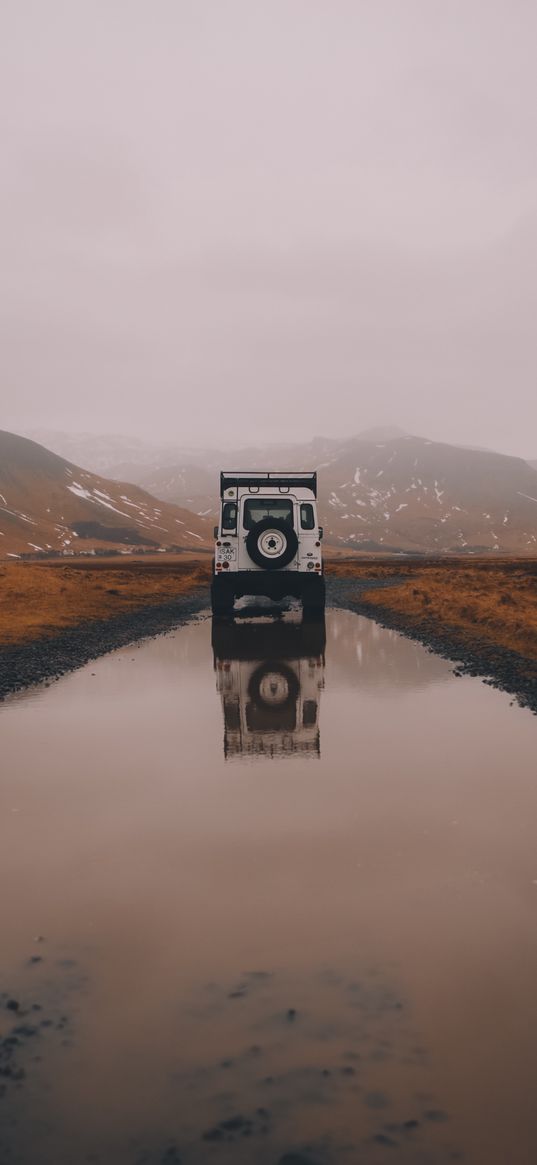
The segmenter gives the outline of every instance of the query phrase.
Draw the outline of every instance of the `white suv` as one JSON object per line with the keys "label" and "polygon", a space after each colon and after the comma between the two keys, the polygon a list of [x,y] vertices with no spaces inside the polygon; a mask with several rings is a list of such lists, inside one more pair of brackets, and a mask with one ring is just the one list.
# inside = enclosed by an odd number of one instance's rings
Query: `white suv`
{"label": "white suv", "polygon": [[321,551],[322,529],[318,524],[317,509],[317,476],[315,472],[308,473],[252,472],[221,472],[220,479],[221,508],[219,525],[215,529],[215,553],[211,597],[213,614],[225,615],[231,612],[235,598],[245,595],[261,595],[278,600],[288,596],[301,598],[305,615],[317,616],[323,614],[325,603],[325,589]]}
{"label": "white suv", "polygon": [[274,757],[283,756],[320,755],[319,717],[321,694],[324,684],[324,656],[326,637],[324,621],[288,622],[283,619],[274,622],[240,623],[214,619],[212,629],[212,641],[217,690],[221,696],[224,719],[224,752],[226,758],[257,755]]}

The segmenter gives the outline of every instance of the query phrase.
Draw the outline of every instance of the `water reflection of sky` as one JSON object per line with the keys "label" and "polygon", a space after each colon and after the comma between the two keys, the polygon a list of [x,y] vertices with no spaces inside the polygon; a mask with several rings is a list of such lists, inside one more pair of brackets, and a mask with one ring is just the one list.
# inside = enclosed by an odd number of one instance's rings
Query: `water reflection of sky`
{"label": "water reflection of sky", "polygon": [[[164,637],[121,650],[1,708],[0,871],[2,894],[2,990],[29,1009],[23,1019],[1,1007],[0,1037],[45,1023],[39,1034],[19,1034],[13,1069],[28,1074],[7,1082],[0,1133],[0,1161],[115,1165],[279,1165],[293,1154],[317,1165],[454,1160],[493,1165],[537,1159],[535,980],[537,973],[535,832],[537,828],[537,719],[479,681],[453,677],[449,663],[349,612],[328,610],[325,630],[303,626],[294,615],[213,628],[205,617]],[[248,752],[252,740],[270,744],[264,752]],[[229,764],[232,744],[241,763]],[[226,724],[225,700],[234,702]]]}
{"label": "water reflection of sky", "polygon": [[339,610],[330,617],[327,626],[327,661],[330,666],[331,683],[339,687],[363,688],[369,692],[376,690],[385,694],[407,690],[421,690],[429,685],[447,681],[452,676],[452,665],[441,657],[425,650],[422,646],[398,633],[381,627],[370,619],[358,616],[347,610]]}

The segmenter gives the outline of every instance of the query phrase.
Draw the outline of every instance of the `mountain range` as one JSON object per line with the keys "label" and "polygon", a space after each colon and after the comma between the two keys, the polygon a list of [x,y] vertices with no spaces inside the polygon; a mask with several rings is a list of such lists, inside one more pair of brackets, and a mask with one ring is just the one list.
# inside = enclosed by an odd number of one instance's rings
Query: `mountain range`
{"label": "mountain range", "polygon": [[319,476],[319,509],[328,545],[374,551],[537,553],[537,471],[524,460],[490,451],[459,447],[384,429],[341,440],[318,438],[307,444],[290,447],[253,448],[218,454],[204,452],[203,464],[187,462],[144,469],[140,481],[155,496],[191,507],[204,516],[217,517],[217,473],[220,468],[318,469]]}
{"label": "mountain range", "polygon": [[160,502],[139,487],[109,480],[79,467],[31,440],[0,430],[0,557],[43,552],[65,553],[109,549],[197,549],[208,546],[212,528],[205,519],[173,504]]}
{"label": "mountain range", "polygon": [[[93,475],[62,459],[63,501],[66,481],[74,472],[79,489],[77,500],[91,506],[94,519],[103,492],[124,519],[127,496],[143,508],[136,523],[157,539],[159,522],[168,539],[181,522],[191,530],[191,544],[209,539],[218,510],[219,469],[317,469],[319,474],[319,508],[327,546],[372,552],[461,553],[487,552],[537,554],[537,464],[483,449],[456,446],[410,435],[395,427],[383,427],[341,440],[318,437],[304,444],[250,447],[232,451],[151,445],[123,438],[50,435],[58,448],[68,449],[87,465],[105,465],[108,478],[134,481],[129,487],[96,476],[90,499],[81,495]],[[60,506],[63,516],[56,515],[56,525],[65,528],[65,506]],[[75,528],[70,524],[60,537],[69,537]],[[181,507],[180,519],[174,508]]]}

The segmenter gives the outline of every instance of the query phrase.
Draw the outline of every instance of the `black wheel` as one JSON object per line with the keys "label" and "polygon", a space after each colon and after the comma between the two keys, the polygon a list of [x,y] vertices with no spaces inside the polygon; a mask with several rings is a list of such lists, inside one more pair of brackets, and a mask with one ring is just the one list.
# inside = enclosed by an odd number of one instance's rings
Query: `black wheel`
{"label": "black wheel", "polygon": [[267,517],[258,522],[249,532],[246,539],[246,548],[250,557],[255,564],[266,570],[273,570],[280,569],[288,565],[295,556],[298,548],[298,538],[293,528],[284,519]]}
{"label": "black wheel", "polygon": [[228,616],[233,612],[234,596],[225,580],[218,578],[214,578],[211,587],[211,608],[214,616]]}
{"label": "black wheel", "polygon": [[323,578],[311,579],[311,585],[303,598],[303,618],[310,620],[315,620],[319,621],[324,619],[325,611],[325,583]]}

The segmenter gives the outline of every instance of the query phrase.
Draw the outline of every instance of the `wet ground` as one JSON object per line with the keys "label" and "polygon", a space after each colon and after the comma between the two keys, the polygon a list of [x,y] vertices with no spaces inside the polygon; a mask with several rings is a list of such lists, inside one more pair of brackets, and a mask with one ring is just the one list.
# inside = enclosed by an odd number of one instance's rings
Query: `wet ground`
{"label": "wet ground", "polygon": [[401,636],[349,611],[331,610],[325,627],[302,623],[297,614],[214,625],[205,616],[171,634],[108,656],[53,684],[10,697],[1,707],[0,876],[2,889],[0,983],[0,1160],[3,1165],[232,1165],[367,1165],[469,1162],[473,1165],[528,1165],[537,1158],[537,1113],[533,1096],[537,1064],[537,720],[476,679],[454,676],[450,664]]}

